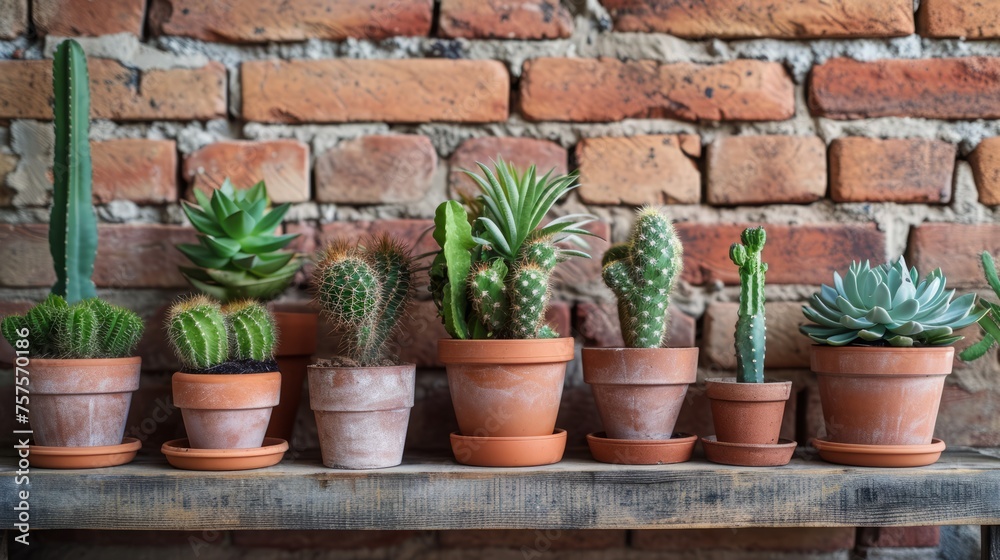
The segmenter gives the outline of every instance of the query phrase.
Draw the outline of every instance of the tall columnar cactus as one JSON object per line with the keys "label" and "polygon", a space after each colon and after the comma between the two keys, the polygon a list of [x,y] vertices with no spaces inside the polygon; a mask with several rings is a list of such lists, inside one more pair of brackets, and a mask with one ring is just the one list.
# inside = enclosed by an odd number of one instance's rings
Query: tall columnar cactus
{"label": "tall columnar cactus", "polygon": [[231,359],[264,361],[273,359],[274,348],[276,343],[275,324],[272,316],[263,305],[253,300],[241,300],[225,305],[221,310],[225,318],[228,334]]}
{"label": "tall columnar cactus", "polygon": [[33,307],[23,316],[7,316],[2,323],[3,335],[14,345],[19,338],[18,331],[22,328],[28,328],[29,350],[33,356],[43,358],[85,359],[98,358],[118,358],[131,356],[143,333],[144,323],[138,315],[131,311],[94,298],[86,299],[70,306],[61,296],[51,294],[47,299]]}
{"label": "tall columnar cactus", "polygon": [[50,248],[57,280],[51,291],[72,303],[97,295],[91,278],[97,249],[97,228],[96,217],[92,204],[90,143],[88,136],[90,100],[86,57],[80,45],[71,39],[59,44],[55,52],[53,68],[54,97],[55,101],[54,115],[55,133],[54,189],[49,231]]}
{"label": "tall columnar cactus", "polygon": [[395,360],[389,342],[406,310],[412,295],[414,267],[408,248],[384,234],[361,244],[351,245],[341,240],[327,246],[314,274],[314,283],[317,288],[317,299],[336,330],[343,334],[342,345],[343,356],[364,367],[384,364]]}
{"label": "tall columnar cactus", "polygon": [[195,296],[172,305],[167,320],[168,333],[176,354],[185,368],[196,370],[207,369],[225,362],[229,359],[229,340],[226,322],[219,303],[204,296]]}
{"label": "tall columnar cactus", "polygon": [[767,264],[762,262],[761,253],[766,241],[766,233],[763,227],[745,229],[741,236],[741,243],[734,243],[730,249],[730,259],[739,267],[740,279],[740,302],[735,337],[735,345],[737,356],[737,381],[747,383],[764,383],[764,365],[766,338],[765,313],[765,274],[767,270]]}
{"label": "tall columnar cactus", "polygon": [[622,332],[626,347],[633,348],[657,348],[663,345],[667,337],[668,311],[669,299],[683,267],[683,248],[670,220],[657,209],[648,207],[639,211],[627,242],[610,248],[603,257],[602,276],[606,284],[614,293],[618,300],[618,309]]}

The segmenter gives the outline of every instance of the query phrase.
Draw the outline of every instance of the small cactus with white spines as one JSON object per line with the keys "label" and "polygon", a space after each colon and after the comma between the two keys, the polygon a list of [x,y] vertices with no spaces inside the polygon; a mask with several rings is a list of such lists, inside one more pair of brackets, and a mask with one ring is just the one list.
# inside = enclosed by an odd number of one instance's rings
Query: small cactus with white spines
{"label": "small cactus with white spines", "polygon": [[765,307],[765,276],[768,266],[762,261],[761,254],[766,241],[766,233],[763,227],[745,229],[741,236],[741,243],[734,243],[730,249],[730,259],[739,267],[740,279],[740,298],[735,336],[735,345],[737,357],[737,381],[744,383],[763,383],[766,340]]}
{"label": "small cactus with white spines", "polygon": [[253,300],[242,300],[226,304],[221,310],[225,319],[229,341],[230,355],[232,359],[243,360],[252,360],[261,362],[273,359],[273,355],[276,342],[276,329],[273,317],[262,304]]}
{"label": "small cactus with white spines", "polygon": [[224,316],[219,303],[205,296],[195,296],[172,305],[167,320],[167,330],[176,355],[184,367],[191,370],[204,370],[223,363],[229,358],[229,336]]}

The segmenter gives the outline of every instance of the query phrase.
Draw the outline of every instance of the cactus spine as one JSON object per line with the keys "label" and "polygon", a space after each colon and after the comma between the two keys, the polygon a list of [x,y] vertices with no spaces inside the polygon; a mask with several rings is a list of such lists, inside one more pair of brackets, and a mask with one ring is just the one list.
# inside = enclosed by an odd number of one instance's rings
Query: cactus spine
{"label": "cactus spine", "polygon": [[225,320],[219,304],[204,296],[195,296],[172,306],[167,319],[168,333],[176,354],[186,368],[195,369],[206,369],[225,362],[229,355],[229,340]]}
{"label": "cactus spine", "polygon": [[395,359],[388,343],[405,312],[412,294],[414,267],[408,249],[388,236],[379,236],[364,244],[351,245],[341,240],[328,246],[314,273],[314,282],[317,286],[317,299],[336,330],[343,332],[342,347],[343,356],[364,367],[384,364]]}
{"label": "cactus spine", "polygon": [[273,354],[276,341],[274,320],[270,313],[259,303],[253,300],[242,300],[228,304],[221,309],[225,318],[228,334],[231,359],[264,361],[273,359]]}
{"label": "cactus spine", "polygon": [[50,249],[57,279],[51,292],[63,297],[71,304],[97,295],[91,278],[97,249],[97,230],[96,217],[92,204],[90,143],[88,138],[90,98],[86,58],[80,45],[71,39],[59,44],[54,55],[53,74],[55,106],[54,114],[55,134],[54,189],[49,232]]}
{"label": "cactus spine", "polygon": [[603,258],[602,276],[606,284],[613,292],[618,300],[618,310],[625,346],[632,348],[657,348],[662,346],[667,339],[668,309],[670,296],[683,268],[683,248],[670,220],[655,208],[647,207],[639,210],[627,243],[611,247]]}
{"label": "cactus spine", "polygon": [[735,337],[735,345],[737,356],[737,381],[745,383],[764,383],[764,365],[766,338],[765,311],[765,274],[767,270],[767,264],[762,262],[761,253],[766,241],[766,233],[763,227],[745,229],[741,236],[741,243],[734,243],[730,249],[730,259],[739,267],[740,279],[740,302]]}
{"label": "cactus spine", "polygon": [[57,325],[55,334],[58,347],[64,355],[85,358],[95,357],[99,350],[99,329],[97,313],[90,306],[78,305],[69,308],[65,311]]}

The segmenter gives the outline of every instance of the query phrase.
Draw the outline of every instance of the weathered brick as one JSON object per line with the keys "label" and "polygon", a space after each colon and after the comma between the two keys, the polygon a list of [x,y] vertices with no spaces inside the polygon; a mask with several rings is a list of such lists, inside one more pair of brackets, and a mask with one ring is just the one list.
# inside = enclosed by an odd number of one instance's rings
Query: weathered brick
{"label": "weathered brick", "polygon": [[452,38],[487,39],[552,39],[569,37],[573,30],[573,20],[567,9],[558,2],[547,0],[505,0],[486,2],[479,0],[442,0],[440,6],[439,27],[441,36]]}
{"label": "weathered brick", "polygon": [[784,203],[809,203],[823,198],[826,192],[827,171],[826,158],[826,147],[821,138],[809,136],[768,136],[753,136],[719,137],[708,146],[706,167],[707,181],[707,199],[710,204],[725,205]]}
{"label": "weathered brick", "polygon": [[611,233],[609,223],[605,221],[595,221],[587,224],[583,227],[595,235],[586,237],[589,248],[585,250],[593,258],[572,258],[558,265],[552,273],[552,288],[557,291],[569,291],[573,293],[592,293],[596,290],[603,294],[607,294],[601,279],[601,258],[610,246]]}
{"label": "weathered brick", "polygon": [[986,286],[979,255],[984,251],[989,251],[996,258],[1000,253],[1000,224],[980,224],[976,225],[943,223],[925,223],[911,229],[908,242],[907,263],[916,267],[923,276],[940,266],[948,279],[948,287],[973,287]]}
{"label": "weathered brick", "polygon": [[972,119],[1000,117],[1000,59],[983,57],[943,59],[885,60],[865,62],[844,58],[836,58],[814,67],[809,81],[808,94],[809,107],[815,115],[836,119],[853,119],[892,116],[900,116],[945,119]]}
{"label": "weathered brick", "polygon": [[388,234],[411,246],[411,253],[415,256],[438,250],[437,244],[430,233],[433,227],[433,221],[420,219],[390,219],[371,221],[356,221],[352,222],[342,221],[322,224],[318,240],[321,245],[325,244],[337,238],[345,238],[349,240],[362,239],[367,235]]}
{"label": "weathered brick", "polygon": [[261,180],[265,180],[270,198],[276,203],[308,201],[310,197],[309,168],[309,150],[307,145],[297,140],[280,139],[267,141],[226,141],[210,144],[187,156],[183,166],[183,176],[188,184],[187,199],[193,200],[192,188],[207,193],[219,187],[227,176],[236,187],[249,188]]}
{"label": "weathered brick", "polygon": [[15,154],[0,152],[0,206],[11,206],[16,194],[13,189],[9,188],[6,183],[7,176],[15,170],[20,159]]}
{"label": "weathered brick", "polygon": [[557,334],[563,337],[568,337],[573,336],[570,305],[566,301],[551,300],[547,306],[544,318],[545,323],[551,326]]}
{"label": "weathered brick", "polygon": [[800,38],[896,37],[910,34],[914,32],[913,5],[907,0],[888,0],[877,2],[866,0],[803,0],[792,2],[777,0],[754,0],[735,4],[728,0],[707,0],[696,2],[677,0],[602,0],[613,18],[615,31],[659,32],[686,38],[753,38],[757,37]]}
{"label": "weathered brick", "polygon": [[[152,224],[132,225],[102,225],[98,229],[99,238],[98,251],[93,278],[98,287],[115,288],[175,288],[188,286],[176,268],[180,265],[189,265],[186,259],[173,245],[183,242],[195,242],[194,230],[188,227]],[[0,285],[10,287],[49,286],[55,281],[49,249],[47,224],[0,224],[0,262],[6,263],[0,270]]]}
{"label": "weathered brick", "polygon": [[[767,324],[767,351],[765,357],[765,367],[770,368],[808,368],[810,363],[809,348],[812,344],[811,340],[799,332],[798,326],[807,322],[801,311],[802,304],[798,302],[769,302],[765,305]],[[734,302],[718,302],[710,304],[706,310],[704,328],[702,336],[702,354],[708,364],[727,370],[736,370],[736,358],[734,350],[734,336],[738,315],[739,304]]]}
{"label": "weathered brick", "polygon": [[[624,347],[616,304],[609,302],[581,302],[576,305],[575,313],[576,321],[575,325],[577,333],[583,337],[585,346],[602,348],[609,347]],[[696,323],[694,318],[673,307],[669,307],[670,319],[667,343],[667,347],[691,347],[695,346],[696,328]]]}
{"label": "weathered brick", "polygon": [[280,531],[233,531],[232,536],[234,546],[244,548],[278,548],[286,550],[321,549],[346,549],[379,548],[396,546],[418,535],[418,531],[392,530],[387,531],[363,530],[358,531],[348,530],[284,530]]}
{"label": "weathered brick", "polygon": [[408,122],[490,122],[506,120],[508,115],[509,75],[502,62],[489,60],[449,60],[427,59],[395,60],[269,60],[244,62],[241,74],[243,88],[243,115],[246,120],[268,122],[339,122],[362,121]]}
{"label": "weathered brick", "polygon": [[28,26],[28,0],[0,0],[0,13],[4,13],[4,17],[0,17],[0,39],[8,40],[13,39],[27,32]]}
{"label": "weathered brick", "polygon": [[96,36],[119,33],[129,33],[141,37],[146,2],[142,0],[103,0],[96,2],[85,0],[32,0],[32,17],[37,31],[41,34],[67,37],[74,36]]}
{"label": "weathered brick", "polygon": [[433,301],[427,300],[423,300],[412,303],[409,311],[402,321],[401,326],[395,338],[395,342],[399,348],[399,357],[402,362],[413,363],[421,368],[428,367],[443,367],[437,357],[437,341],[450,337],[437,314],[437,309]]}
{"label": "weathered brick", "polygon": [[499,156],[521,169],[526,169],[531,165],[535,165],[538,172],[543,174],[553,169],[553,176],[567,173],[567,150],[554,142],[530,138],[502,137],[482,137],[465,140],[449,158],[449,189],[452,196],[470,195],[475,196],[479,191],[473,180],[463,173],[463,169],[480,172],[476,163],[480,162],[492,167],[492,161]]}
{"label": "weathered brick", "polygon": [[937,547],[940,542],[940,531],[938,526],[921,526],[919,527],[898,527],[858,528],[857,546],[862,547]]}
{"label": "weathered brick", "polygon": [[[226,116],[226,69],[219,62],[210,62],[204,67],[193,69],[182,68],[140,71],[128,68],[115,60],[91,58],[88,62],[91,97],[91,117],[118,120],[206,120]],[[31,119],[52,119],[52,63],[48,60],[27,60],[23,61],[0,61],[0,118]]]}
{"label": "weathered brick", "polygon": [[824,552],[851,549],[855,543],[855,529],[850,527],[827,528],[810,527],[803,528],[703,529],[671,530],[641,530],[632,532],[632,547],[644,550],[664,550],[721,549],[747,551]]}
{"label": "weathered brick", "polygon": [[395,36],[426,36],[431,28],[433,0],[287,0],[279,3],[267,0],[241,0],[237,2],[213,2],[201,0],[153,0],[149,15],[151,29],[158,34],[188,36],[203,40],[239,43],[260,43],[272,41],[301,41],[312,38],[338,41],[350,38],[379,40]]}
{"label": "weathered brick", "polygon": [[958,386],[946,386],[943,393],[937,422],[935,428],[935,437],[942,438],[949,446],[1000,447],[1000,393],[995,386],[974,392],[968,391]]}
{"label": "weathered brick", "polygon": [[587,59],[559,58],[539,58],[525,62],[520,84],[521,112],[530,120],[575,121],[582,122],[616,121],[628,118],[672,118],[689,121],[706,120],[725,120],[748,121],[790,119],[794,113],[794,88],[791,80],[780,63],[740,60],[712,65],[685,63],[662,63],[652,60],[624,61],[609,58]]}
{"label": "weathered brick", "polygon": [[979,195],[979,202],[986,205],[1000,205],[1000,137],[993,137],[982,140],[970,155],[968,160],[972,169]]}
{"label": "weathered brick", "polygon": [[477,549],[490,548],[514,548],[527,553],[533,551],[540,555],[552,550],[592,550],[624,547],[626,543],[626,530],[552,530],[514,529],[512,530],[446,530],[440,532],[440,543],[442,547],[449,548]]}
{"label": "weathered brick", "polygon": [[116,200],[128,200],[143,204],[159,204],[177,201],[177,158],[176,143],[171,140],[119,139],[92,142],[93,182],[92,188],[94,201],[103,204]]}
{"label": "weathered brick", "polygon": [[357,204],[402,203],[421,200],[430,188],[437,163],[437,155],[433,145],[428,137],[413,135],[377,135],[342,141],[335,147],[317,156],[315,164],[316,200],[322,202]]}
{"label": "weathered brick", "polygon": [[921,0],[920,7],[917,13],[917,24],[919,33],[925,37],[944,38],[985,39],[1000,37],[1000,4],[989,1],[970,2],[966,0]]}
{"label": "weathered brick", "polygon": [[646,136],[589,138],[581,140],[575,150],[580,169],[579,197],[586,203],[599,204],[698,204],[701,192],[701,178],[694,158],[700,156],[700,140],[696,135],[646,135]]}
{"label": "weathered brick", "polygon": [[[768,236],[762,259],[769,264],[767,282],[774,284],[806,284],[817,285],[831,282],[833,271],[845,271],[854,259],[881,262],[885,261],[885,235],[872,224],[858,225],[782,225],[765,224]],[[684,222],[675,225],[685,246],[684,279],[694,284],[702,284],[718,281],[728,284],[739,284],[738,268],[729,259],[729,245],[739,240],[741,232],[749,224],[712,224]]]}
{"label": "weathered brick", "polygon": [[886,139],[849,137],[835,139],[830,146],[830,182],[831,198],[838,202],[884,201],[910,203],[918,202],[931,203],[946,203],[951,200],[952,180],[957,147],[946,142],[930,139]]}

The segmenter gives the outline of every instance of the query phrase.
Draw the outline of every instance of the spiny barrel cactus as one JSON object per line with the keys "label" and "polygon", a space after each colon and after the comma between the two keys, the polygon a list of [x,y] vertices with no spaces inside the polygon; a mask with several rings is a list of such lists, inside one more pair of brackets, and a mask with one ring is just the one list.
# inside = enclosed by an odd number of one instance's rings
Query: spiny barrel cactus
{"label": "spiny barrel cactus", "polygon": [[[983,333],[981,340],[963,350],[960,354],[960,358],[965,361],[971,361],[981,358],[1000,340],[1000,305],[980,298],[979,303],[981,316],[977,321]],[[985,251],[980,255],[986,280],[996,295],[1000,298],[1000,278],[992,255]]]}
{"label": "spiny barrel cactus", "polygon": [[761,253],[766,242],[766,233],[763,227],[746,228],[741,235],[741,243],[734,243],[730,249],[730,259],[739,267],[740,279],[740,299],[735,337],[735,345],[737,356],[737,381],[745,383],[763,383],[766,340],[765,309],[765,276],[768,264],[762,262]]}
{"label": "spiny barrel cactus", "polygon": [[273,359],[273,354],[276,341],[276,329],[273,317],[264,306],[253,300],[241,300],[234,302],[230,302],[221,309],[225,319],[228,334],[231,359],[245,360],[264,361]]}
{"label": "spiny barrel cactus", "polygon": [[224,302],[249,298],[264,300],[273,299],[286,288],[303,263],[292,251],[282,251],[298,234],[275,235],[274,232],[290,206],[287,202],[266,212],[269,201],[263,180],[247,190],[237,190],[227,178],[220,188],[213,191],[211,199],[197,189],[193,191],[199,206],[182,201],[183,210],[198,233],[198,244],[180,244],[176,247],[187,256],[197,267],[180,267],[181,272],[193,286],[202,292]]}
{"label": "spiny barrel cactus", "polygon": [[658,348],[666,341],[667,333],[669,299],[683,267],[683,248],[670,220],[655,208],[647,207],[639,210],[627,242],[610,248],[602,260],[602,276],[606,284],[614,293],[618,300],[618,309],[622,332],[626,347],[635,348]]}
{"label": "spiny barrel cactus", "polygon": [[984,316],[986,309],[974,311],[975,294],[967,294],[952,300],[956,290],[946,290],[946,276],[937,268],[921,280],[915,267],[908,269],[902,256],[894,261],[872,268],[869,263],[853,262],[845,276],[834,272],[834,287],[823,285],[820,291],[811,297],[809,306],[802,307],[804,315],[816,324],[800,326],[800,331],[819,344],[841,346],[849,344],[901,346],[938,346],[951,344],[964,338],[953,333],[957,330],[972,324]]}
{"label": "spiny barrel cactus", "polygon": [[391,237],[383,235],[370,239],[367,243],[351,245],[344,241],[337,241],[327,247],[313,275],[319,303],[336,330],[343,332],[342,347],[343,356],[364,367],[395,361],[389,342],[408,306],[412,293],[414,266],[408,249]]}
{"label": "spiny barrel cactus", "polygon": [[199,295],[176,303],[170,309],[167,320],[168,334],[177,356],[185,368],[193,370],[204,370],[226,362],[229,358],[229,338],[225,320],[220,304],[205,296]]}

